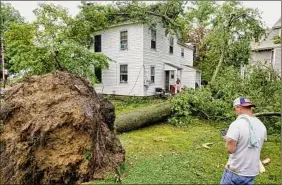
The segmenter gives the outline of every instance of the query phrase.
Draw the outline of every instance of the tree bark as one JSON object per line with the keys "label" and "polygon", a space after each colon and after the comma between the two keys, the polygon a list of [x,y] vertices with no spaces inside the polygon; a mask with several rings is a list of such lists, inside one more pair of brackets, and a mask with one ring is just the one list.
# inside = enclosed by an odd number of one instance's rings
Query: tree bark
{"label": "tree bark", "polygon": [[138,129],[152,124],[166,120],[171,114],[171,105],[168,103],[162,103],[141,109],[119,116],[114,122],[115,130],[120,133]]}
{"label": "tree bark", "polygon": [[263,116],[281,116],[281,113],[277,112],[264,112],[260,113],[255,113],[254,115],[258,117]]}
{"label": "tree bark", "polygon": [[224,40],[221,54],[220,59],[216,68],[214,72],[211,80],[211,84],[214,84],[216,77],[221,67],[224,60],[225,53],[228,41],[225,37],[226,37],[226,34],[224,34]]}

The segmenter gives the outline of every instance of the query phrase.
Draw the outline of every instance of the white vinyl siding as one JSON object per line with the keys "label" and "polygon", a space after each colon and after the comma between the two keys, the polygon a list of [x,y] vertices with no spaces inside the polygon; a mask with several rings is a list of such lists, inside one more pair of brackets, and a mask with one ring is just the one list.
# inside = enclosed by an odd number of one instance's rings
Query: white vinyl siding
{"label": "white vinyl siding", "polygon": [[[95,89],[97,93],[110,94],[130,96],[143,96],[144,89],[143,52],[143,24],[127,24],[110,28],[93,34],[101,34],[102,38],[102,53],[108,57],[113,61],[109,61],[109,69],[102,69],[102,79],[103,83],[95,85]],[[127,83],[120,83],[120,65],[124,64],[128,64],[128,79]],[[127,30],[127,34],[128,50],[120,50],[120,32]]]}
{"label": "white vinyl siding", "polygon": [[[177,67],[171,67],[175,72],[175,76],[171,83],[174,84],[178,77],[180,77],[182,87],[187,85],[193,88],[193,84],[195,84],[195,79],[196,75],[195,70],[187,71],[185,65],[193,66],[193,50],[178,44],[176,36],[173,36],[173,55],[169,53],[170,39],[165,34],[165,28],[160,24],[156,24],[156,49],[151,49],[152,33],[147,25],[137,24],[126,24],[107,29],[107,30],[95,33],[94,35],[101,34],[102,43],[101,47],[102,53],[109,57],[112,61],[109,62],[109,69],[102,69],[102,84],[98,84],[94,87],[97,93],[133,96],[148,96],[155,95],[155,88],[164,88],[165,82],[165,64],[171,64]],[[120,83],[121,75],[120,66],[127,64],[127,83]],[[121,32],[127,30],[127,45],[128,49],[122,50],[121,49]],[[184,57],[181,56],[182,48],[184,49]],[[155,83],[146,83],[151,81],[153,78]],[[152,70],[152,66],[154,66],[154,70]],[[125,39],[125,35],[122,39]]]}
{"label": "white vinyl siding", "polygon": [[[193,50],[182,46],[176,43],[177,39],[174,35],[174,55],[169,54],[169,37],[166,37],[165,33],[165,29],[163,28],[161,24],[157,24],[156,28],[157,32],[156,39],[157,40],[156,51],[151,49],[150,50],[151,32],[150,28],[146,25],[144,25],[144,48],[143,46],[144,54],[144,63],[145,69],[144,74],[145,79],[150,80],[151,71],[150,67],[155,65],[155,83],[150,84],[148,87],[144,88],[144,96],[148,96],[155,95],[155,88],[165,88],[165,63],[173,64],[180,67],[180,68],[184,68],[184,65],[188,65],[193,66]],[[182,80],[190,81],[189,76],[183,75],[183,71],[178,70],[177,74],[173,80],[170,79],[168,83],[173,84],[177,80],[177,76],[180,75],[181,84],[182,88],[183,86]],[[181,56],[181,48],[185,49],[184,50],[184,57]],[[177,70],[176,68],[171,67],[171,70]],[[193,86],[190,82],[188,86]],[[187,79],[182,79],[185,77]],[[192,83],[195,84],[195,81]]]}

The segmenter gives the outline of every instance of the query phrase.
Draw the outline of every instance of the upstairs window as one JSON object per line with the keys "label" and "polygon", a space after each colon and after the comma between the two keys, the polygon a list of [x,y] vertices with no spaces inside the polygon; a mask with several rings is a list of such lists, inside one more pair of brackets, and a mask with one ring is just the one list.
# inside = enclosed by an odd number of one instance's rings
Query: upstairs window
{"label": "upstairs window", "polygon": [[151,49],[156,49],[156,29],[151,29]]}
{"label": "upstairs window", "polygon": [[126,31],[121,31],[120,34],[120,48],[121,50],[125,50],[128,49],[128,32]]}
{"label": "upstairs window", "polygon": [[181,56],[184,57],[184,48],[181,48]]}
{"label": "upstairs window", "polygon": [[94,38],[94,52],[101,52],[101,35],[96,35]]}
{"label": "upstairs window", "polygon": [[174,41],[173,37],[170,37],[169,42],[169,53],[171,53],[172,55],[173,51],[173,47]]}
{"label": "upstairs window", "polygon": [[128,81],[128,65],[120,65],[120,83],[127,83]]}
{"label": "upstairs window", "polygon": [[151,80],[150,78],[151,82],[151,83],[155,83],[155,66],[151,66]]}

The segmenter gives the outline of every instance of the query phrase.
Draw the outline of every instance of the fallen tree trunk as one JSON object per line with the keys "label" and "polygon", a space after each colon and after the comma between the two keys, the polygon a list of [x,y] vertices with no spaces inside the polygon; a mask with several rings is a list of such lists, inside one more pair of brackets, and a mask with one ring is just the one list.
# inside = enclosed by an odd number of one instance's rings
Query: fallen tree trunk
{"label": "fallen tree trunk", "polygon": [[132,112],[119,116],[114,123],[116,131],[120,133],[121,132],[126,132],[140,128],[150,125],[155,124],[153,123],[160,122],[166,120],[171,114],[171,106],[170,104],[166,102],[167,103],[162,103],[154,105],[153,106],[140,109],[138,111]]}
{"label": "fallen tree trunk", "polygon": [[254,115],[258,117],[263,116],[281,116],[281,113],[277,112],[265,112],[261,113],[255,113]]}

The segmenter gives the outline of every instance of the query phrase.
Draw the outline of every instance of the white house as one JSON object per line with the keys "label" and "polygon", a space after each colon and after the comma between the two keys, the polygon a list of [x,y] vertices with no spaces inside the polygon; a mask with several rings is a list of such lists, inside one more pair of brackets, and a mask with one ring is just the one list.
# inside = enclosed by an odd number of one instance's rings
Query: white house
{"label": "white house", "polygon": [[96,84],[95,89],[97,93],[121,95],[134,96],[150,96],[155,94],[155,88],[162,88],[170,92],[171,85],[175,85],[177,78],[179,78],[181,87],[195,88],[196,80],[197,78],[197,83],[200,87],[200,73],[193,68],[193,47],[178,42],[176,36],[165,36],[165,29],[159,24],[156,25],[155,29],[150,29],[147,24],[133,23],[124,23],[118,25],[112,26],[106,30],[98,31],[94,33],[94,44],[92,49],[95,52],[101,52],[110,58],[115,62],[109,62],[109,69],[94,69],[97,77],[101,82],[100,84]]}
{"label": "white house", "polygon": [[275,36],[280,36],[281,38],[281,17],[275,24],[268,32],[265,37],[264,37],[257,43],[252,43],[252,63],[263,62],[265,62],[271,64],[275,70],[276,69],[281,75],[281,44],[275,44],[273,40]]}

